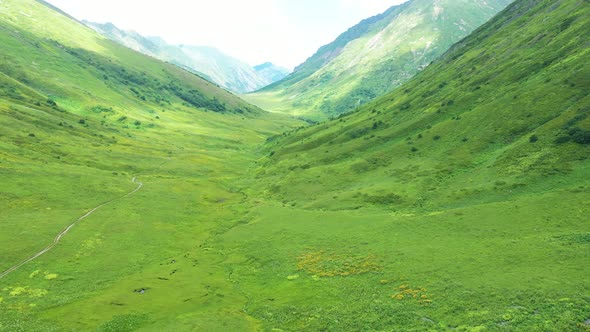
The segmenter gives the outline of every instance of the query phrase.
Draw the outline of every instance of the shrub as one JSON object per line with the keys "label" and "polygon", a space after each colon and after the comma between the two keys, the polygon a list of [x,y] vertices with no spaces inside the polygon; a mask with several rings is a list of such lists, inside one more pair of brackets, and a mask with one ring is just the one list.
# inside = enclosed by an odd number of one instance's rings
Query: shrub
{"label": "shrub", "polygon": [[47,99],[46,103],[50,106],[53,107],[57,107],[57,103],[52,99],[51,98]]}
{"label": "shrub", "polygon": [[563,144],[569,142],[571,139],[571,137],[570,137],[566,135],[558,137],[555,141],[556,144]]}
{"label": "shrub", "polygon": [[590,130],[584,130],[579,128],[575,128],[575,130],[570,131],[570,137],[571,135],[573,141],[579,144],[590,144]]}
{"label": "shrub", "polygon": [[590,143],[590,130],[586,130],[576,127],[569,130],[566,135],[562,135],[555,140],[555,143],[560,144],[566,143],[570,141],[574,141],[576,143],[585,145]]}
{"label": "shrub", "polygon": [[536,135],[532,135],[531,137],[530,135],[529,141],[530,143],[534,143],[538,141],[538,137]]}

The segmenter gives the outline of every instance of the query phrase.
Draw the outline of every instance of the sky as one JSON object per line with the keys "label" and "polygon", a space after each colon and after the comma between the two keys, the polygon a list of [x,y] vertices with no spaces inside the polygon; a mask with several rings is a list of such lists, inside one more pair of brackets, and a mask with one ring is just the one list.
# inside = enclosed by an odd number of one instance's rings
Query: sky
{"label": "sky", "polygon": [[214,47],[251,65],[256,65],[269,61],[281,66],[291,69],[305,61],[309,57],[320,47],[332,41],[340,34],[364,19],[378,14],[407,0],[217,0],[210,1],[180,0],[153,1],[139,0],[45,0],[80,20],[84,19],[100,23],[112,22],[120,28],[134,30],[145,36],[159,36],[165,39],[168,43]]}

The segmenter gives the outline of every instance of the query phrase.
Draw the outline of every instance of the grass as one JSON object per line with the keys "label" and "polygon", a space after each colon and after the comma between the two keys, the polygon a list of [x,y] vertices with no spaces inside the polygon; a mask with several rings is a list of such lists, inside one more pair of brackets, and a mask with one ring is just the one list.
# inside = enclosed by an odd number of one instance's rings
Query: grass
{"label": "grass", "polygon": [[433,6],[432,1],[415,0],[391,8],[382,14],[362,21],[341,35],[331,43],[324,46],[286,78],[254,93],[243,95],[246,100],[263,108],[316,120],[325,120],[353,110],[386,93],[399,86],[421,71],[450,47],[488,20],[512,1],[506,0],[496,0],[483,3],[473,2],[442,1]]}
{"label": "grass", "polygon": [[[573,1],[522,1],[512,6],[403,87],[344,117],[308,127],[291,118],[265,113],[187,73],[126,51],[28,1],[3,1],[0,8],[23,20],[18,12],[51,17],[59,45],[41,38],[35,24],[10,26],[30,41],[24,43],[7,28],[0,31],[12,67],[3,67],[0,84],[0,243],[3,249],[0,270],[4,270],[46,246],[63,227],[100,203],[119,197],[76,225],[53,250],[0,280],[0,330],[15,331],[160,331],[164,330],[251,331],[435,330],[588,331],[590,296],[587,273],[589,234],[588,146],[581,138],[588,127],[587,51],[579,46],[587,44],[588,6]],[[206,100],[226,103],[225,111],[217,112],[190,103],[167,87],[172,77],[184,93],[194,90]],[[149,82],[115,79],[105,84],[102,69],[91,63],[114,63]],[[554,61],[535,70],[521,57],[541,57],[553,53]],[[548,34],[544,42],[519,53],[541,31]],[[134,188],[134,175],[145,184],[135,195],[119,198]],[[36,61],[49,71],[45,75],[24,65]],[[81,35],[76,38],[59,34],[64,26]],[[80,49],[86,61],[65,51],[65,47]],[[569,21],[563,32],[545,29]],[[485,56],[492,49],[496,62]]]}
{"label": "grass", "polygon": [[0,330],[87,330],[118,331],[150,326],[154,329],[173,329],[242,330],[258,324],[240,311],[244,296],[231,294],[222,263],[224,256],[215,251],[201,258],[201,246],[210,238],[232,226],[239,211],[232,207],[245,199],[233,184],[233,180],[247,172],[256,157],[257,146],[269,136],[298,123],[293,119],[269,115],[190,73],[123,48],[105,40],[93,32],[53,12],[35,1],[2,1],[3,16],[0,37],[6,54],[2,60],[0,112],[0,153],[1,209],[0,240],[4,248],[0,266],[3,271],[47,246],[59,231],[95,206],[125,194],[136,187],[130,180],[136,175],[145,185],[143,189],[131,196],[115,200],[75,226],[53,250],[2,279],[0,286]]}
{"label": "grass", "polygon": [[[250,293],[262,292],[275,301],[252,301],[251,312],[267,321],[268,327],[295,330],[526,330],[587,331],[588,279],[582,274],[588,257],[585,201],[589,200],[588,149],[584,136],[588,126],[588,52],[579,45],[587,45],[588,6],[578,6],[575,1],[545,2],[517,1],[500,15],[455,46],[439,60],[398,89],[349,114],[309,127],[286,132],[267,143],[267,156],[260,160],[255,187],[263,204],[274,204],[272,208],[260,207],[242,235],[231,237],[237,251],[245,245],[259,253],[252,257],[266,257],[253,277],[270,281]],[[372,272],[341,276],[365,257],[377,257],[381,267]],[[339,266],[319,273],[298,269],[297,258],[312,253],[317,266]],[[246,233],[254,234],[258,228],[263,241],[239,241]],[[558,26],[567,21],[567,28],[547,31],[546,26]]]}
{"label": "grass", "polygon": [[[248,262],[231,266],[238,288],[252,295],[246,311],[263,320],[268,328],[286,328],[293,330],[402,330],[451,329],[468,330],[505,328],[511,330],[578,330],[588,313],[588,286],[585,280],[584,262],[587,257],[586,244],[573,244],[560,240],[559,234],[575,234],[586,228],[584,216],[588,211],[582,206],[588,195],[583,193],[558,192],[537,197],[421,214],[403,215],[373,211],[304,211],[295,208],[276,206],[264,206],[255,210],[252,222],[235,228],[223,236],[223,248],[228,255],[242,257],[238,262]],[[560,220],[540,227],[538,218],[560,216]],[[365,264],[372,267],[364,273],[345,273]],[[548,203],[558,198],[569,202],[557,207]],[[298,279],[290,280],[292,275],[299,275]]]}

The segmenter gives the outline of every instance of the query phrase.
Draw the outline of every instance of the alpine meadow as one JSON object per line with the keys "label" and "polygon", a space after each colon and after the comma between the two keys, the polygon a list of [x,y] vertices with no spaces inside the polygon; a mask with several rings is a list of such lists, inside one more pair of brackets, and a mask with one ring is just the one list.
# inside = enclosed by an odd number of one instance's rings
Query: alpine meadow
{"label": "alpine meadow", "polygon": [[[278,81],[254,93],[237,96],[206,75],[142,54],[103,36],[55,6],[40,0],[1,0],[0,13],[0,331],[590,331],[590,0],[411,0],[363,21],[323,47],[286,78],[271,62],[250,69]],[[250,86],[253,76],[234,75],[231,86]],[[233,73],[234,63],[215,69],[227,76]]]}

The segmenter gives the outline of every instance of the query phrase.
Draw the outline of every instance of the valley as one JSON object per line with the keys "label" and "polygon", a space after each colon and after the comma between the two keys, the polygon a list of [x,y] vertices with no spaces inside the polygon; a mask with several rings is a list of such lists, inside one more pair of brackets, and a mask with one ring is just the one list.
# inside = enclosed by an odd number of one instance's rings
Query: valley
{"label": "valley", "polygon": [[[576,0],[517,0],[455,44],[397,88],[388,89],[348,112],[298,113],[267,101],[254,106],[192,73],[118,45],[36,0],[5,0],[0,3],[0,129],[0,331],[587,331],[590,327],[590,285],[586,270],[590,256],[590,179],[590,48],[590,3]],[[36,259],[18,264],[43,251]]]}

